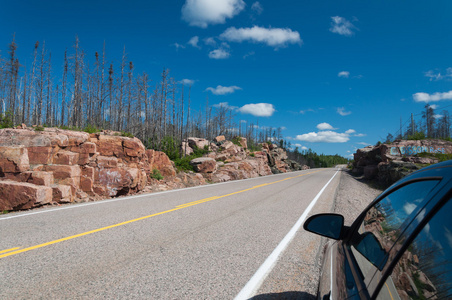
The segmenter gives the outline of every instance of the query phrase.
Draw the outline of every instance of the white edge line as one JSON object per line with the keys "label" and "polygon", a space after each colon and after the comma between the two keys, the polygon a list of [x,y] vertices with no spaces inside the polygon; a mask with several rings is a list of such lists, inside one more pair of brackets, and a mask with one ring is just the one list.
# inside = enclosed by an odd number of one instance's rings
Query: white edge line
{"label": "white edge line", "polygon": [[[234,180],[230,181],[211,184],[202,185],[191,187],[177,189],[158,192],[142,194],[117,198],[101,200],[93,202],[78,204],[68,204],[68,206],[57,208],[46,209],[41,211],[37,211],[26,213],[9,216],[4,217],[0,217],[0,221],[10,219],[28,216],[32,215],[52,212],[69,209],[73,209],[92,205],[96,205],[109,203],[119,201],[123,201],[143,197],[150,197],[157,196],[163,194],[185,190],[209,187],[219,185],[235,183],[239,182],[260,179],[263,177],[254,177],[255,178],[251,178],[239,180]],[[309,170],[298,171],[292,172],[279,174],[275,174],[264,176],[264,177],[279,176],[294,174],[294,173],[313,170],[311,169]]]}
{"label": "white edge line", "polygon": [[333,290],[333,249],[330,249],[330,300],[332,300]]}
{"label": "white edge line", "polygon": [[312,209],[326,188],[334,178],[339,171],[338,170],[320,191],[312,201],[292,228],[284,238],[260,267],[244,287],[234,299],[235,300],[244,300],[253,297],[265,279],[275,266],[278,259],[293,239],[297,232],[304,222],[308,214]]}

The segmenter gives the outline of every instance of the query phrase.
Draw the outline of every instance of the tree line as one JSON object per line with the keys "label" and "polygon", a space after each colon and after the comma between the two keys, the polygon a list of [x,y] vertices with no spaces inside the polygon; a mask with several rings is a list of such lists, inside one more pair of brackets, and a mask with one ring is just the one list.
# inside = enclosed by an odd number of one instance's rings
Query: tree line
{"label": "tree line", "polygon": [[[256,123],[236,121],[235,110],[225,105],[210,105],[208,97],[203,101],[191,101],[191,85],[186,85],[172,77],[169,69],[164,68],[157,80],[152,80],[147,72],[138,73],[133,62],[129,60],[125,48],[122,52],[121,59],[116,62],[107,58],[105,42],[101,51],[86,53],[81,46],[77,36],[72,46],[64,51],[62,66],[55,66],[52,52],[46,47],[45,42],[36,42],[30,51],[32,60],[27,69],[18,56],[18,45],[14,38],[8,46],[7,56],[0,55],[0,126],[13,126],[19,124],[55,127],[82,130],[86,128],[120,131],[138,137],[149,148],[163,151],[178,148],[183,140],[191,136],[211,139],[223,134],[228,140],[238,136],[246,137],[251,148],[256,148],[258,143],[269,141],[279,141],[283,140],[281,128],[263,127]],[[305,162],[314,166],[322,165],[310,158]],[[290,143],[282,142],[281,146],[290,152]],[[205,102],[201,107],[195,107],[193,103]],[[301,158],[297,153],[294,158]]]}
{"label": "tree line", "polygon": [[[167,135],[181,140],[189,136],[201,136],[211,139],[218,135],[224,135],[229,138],[236,135],[257,139],[263,139],[280,134],[281,129],[263,129],[253,123],[240,124],[236,122],[234,110],[224,105],[210,106],[207,96],[203,107],[193,107],[191,99],[191,86],[186,86],[172,77],[169,69],[164,68],[158,80],[154,82],[146,72],[137,74],[135,65],[128,59],[125,47],[119,63],[114,63],[107,58],[105,44],[102,51],[93,53],[89,57],[81,47],[77,36],[74,43],[64,54],[63,66],[58,71],[52,62],[52,53],[46,48],[45,43],[36,42],[32,51],[32,65],[27,70],[20,62],[17,52],[18,46],[14,39],[8,46],[8,57],[0,57],[0,86],[1,114],[10,113],[13,124],[52,126],[75,128],[93,127],[127,132],[158,147]],[[60,74],[58,78],[53,74]]]}
{"label": "tree line", "polygon": [[398,139],[414,140],[429,139],[438,139],[451,140],[451,118],[448,110],[443,110],[439,115],[435,111],[435,106],[428,103],[424,105],[424,110],[416,116],[422,116],[417,122],[411,113],[411,118],[403,124],[401,120],[400,128],[394,136],[390,132],[386,138],[385,143],[390,143]]}

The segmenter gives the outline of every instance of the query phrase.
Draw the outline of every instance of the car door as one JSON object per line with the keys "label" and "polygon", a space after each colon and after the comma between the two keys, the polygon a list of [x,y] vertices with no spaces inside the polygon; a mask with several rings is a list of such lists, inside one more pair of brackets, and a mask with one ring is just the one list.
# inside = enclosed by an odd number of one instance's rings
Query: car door
{"label": "car door", "polygon": [[[441,178],[437,176],[430,177],[424,176],[402,183],[380,197],[370,206],[363,213],[352,226],[349,237],[342,243],[353,280],[347,280],[347,291],[355,290],[360,298],[368,298],[378,292],[379,286],[388,267],[397,259],[406,239],[410,236],[409,230],[418,218],[419,214],[432,198],[441,182]],[[347,293],[349,298],[358,296]]]}
{"label": "car door", "polygon": [[449,196],[443,201],[438,203],[437,207],[427,208],[420,213],[416,219],[420,225],[416,233],[412,235],[406,246],[404,251],[400,253],[397,261],[391,269],[390,274],[384,281],[377,294],[376,299],[380,300],[387,299],[452,299],[452,219],[451,215],[452,209],[452,201]]}

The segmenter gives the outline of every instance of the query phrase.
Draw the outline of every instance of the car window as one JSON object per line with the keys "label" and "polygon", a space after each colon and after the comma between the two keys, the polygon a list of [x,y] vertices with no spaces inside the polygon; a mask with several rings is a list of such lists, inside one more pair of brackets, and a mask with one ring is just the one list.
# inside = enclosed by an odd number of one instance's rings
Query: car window
{"label": "car window", "polygon": [[428,193],[437,185],[438,180],[425,180],[409,184],[395,191],[388,195],[369,209],[358,229],[353,235],[350,242],[351,246],[351,250],[360,269],[362,278],[371,295],[379,280],[372,280],[375,274],[381,276],[380,272],[394,257],[393,253],[398,251],[392,249],[395,246],[399,247],[399,243],[396,243],[407,227],[413,220],[425,203]]}
{"label": "car window", "polygon": [[387,279],[378,296],[377,299],[396,299],[395,294],[401,299],[452,299],[452,219],[449,214],[452,210],[452,202],[450,199],[447,204],[432,218],[415,239],[405,252],[394,268],[391,276]]}

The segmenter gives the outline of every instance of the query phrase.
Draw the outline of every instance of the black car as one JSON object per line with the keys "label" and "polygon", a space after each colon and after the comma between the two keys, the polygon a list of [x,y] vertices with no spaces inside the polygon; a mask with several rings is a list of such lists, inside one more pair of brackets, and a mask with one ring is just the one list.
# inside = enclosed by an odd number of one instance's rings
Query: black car
{"label": "black car", "polygon": [[328,243],[325,249],[324,258],[318,293],[318,299],[452,299],[452,160],[425,168],[411,174],[393,185],[376,198],[359,216],[350,227],[344,225],[344,216],[336,214],[321,214],[312,216],[303,224],[306,230],[335,240]]}

